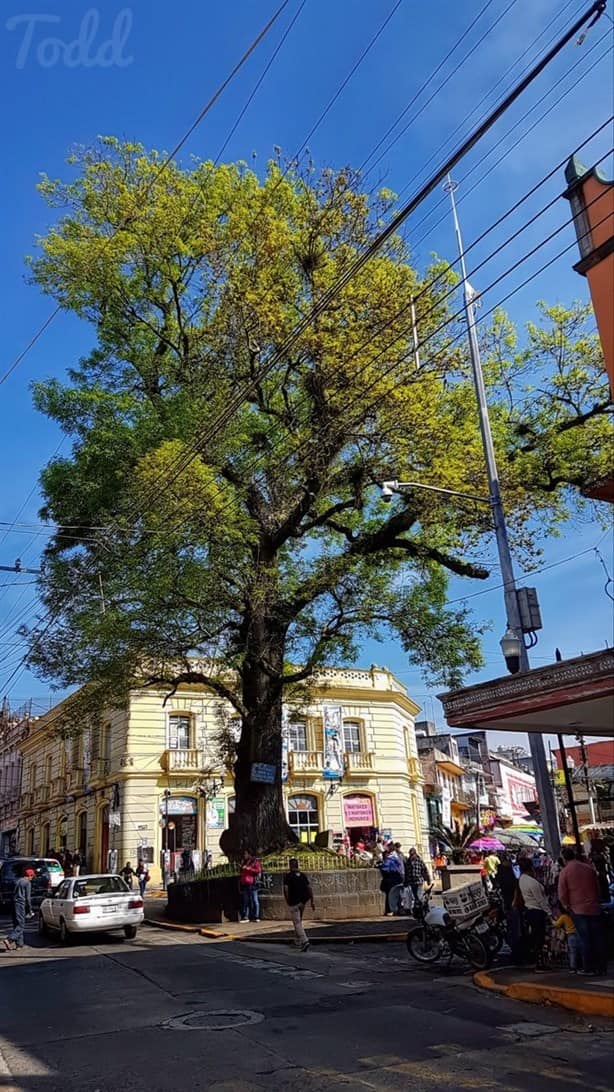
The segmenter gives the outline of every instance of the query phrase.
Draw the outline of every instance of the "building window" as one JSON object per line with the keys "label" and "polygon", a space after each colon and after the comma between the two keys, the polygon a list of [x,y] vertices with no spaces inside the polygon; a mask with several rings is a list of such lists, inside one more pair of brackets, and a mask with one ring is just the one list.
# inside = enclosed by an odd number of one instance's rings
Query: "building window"
{"label": "building window", "polygon": [[33,763],[30,769],[30,786],[32,792],[36,789],[37,779],[37,768],[35,763]]}
{"label": "building window", "polygon": [[308,750],[307,741],[307,728],[305,722],[291,721],[288,726],[287,730],[288,746],[289,751],[295,751],[304,752]]}
{"label": "building window", "polygon": [[31,827],[27,832],[26,839],[26,856],[33,856],[34,852],[34,831]]}
{"label": "building window", "polygon": [[48,756],[46,760],[45,781],[46,785],[49,786],[51,782],[52,776],[52,762],[53,764],[52,756]]}
{"label": "building window", "polygon": [[41,832],[41,855],[46,858],[49,857],[50,849],[50,824],[48,823],[43,825]]}
{"label": "building window", "polygon": [[83,811],[79,814],[77,826],[77,843],[79,852],[82,858],[86,858],[87,848],[87,811]]}
{"label": "building window", "polygon": [[343,729],[344,749],[346,753],[358,753],[362,751],[361,738],[361,727],[359,722],[355,721],[343,721]]}
{"label": "building window", "polygon": [[313,842],[319,830],[318,803],[317,797],[311,795],[292,796],[288,800],[288,822],[300,842],[306,844]]}
{"label": "building window", "polygon": [[186,750],[190,748],[191,720],[190,715],[171,715],[169,718],[169,748],[173,749]]}

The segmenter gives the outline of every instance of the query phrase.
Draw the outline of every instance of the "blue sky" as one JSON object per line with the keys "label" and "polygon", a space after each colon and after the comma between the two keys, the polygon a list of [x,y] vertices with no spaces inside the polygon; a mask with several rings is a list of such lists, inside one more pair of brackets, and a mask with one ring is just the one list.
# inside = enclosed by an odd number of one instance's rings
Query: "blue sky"
{"label": "blue sky", "polygon": [[[138,0],[128,8],[112,1],[99,10],[73,0],[34,4],[40,20],[30,22],[30,8],[5,3],[0,31],[0,54],[5,146],[11,157],[1,179],[3,341],[0,373],[8,367],[53,307],[24,279],[24,257],[54,218],[35,191],[38,174],[65,175],[64,159],[72,146],[111,133],[165,150],[173,146],[275,8],[274,2],[243,0],[225,6],[186,1],[171,8],[160,0]],[[454,173],[462,183],[457,195],[466,245],[608,118],[612,99],[611,57],[603,56],[611,40],[612,25],[603,18],[580,47],[573,42]],[[404,118],[405,125],[436,90],[431,101],[368,176],[407,197],[481,114],[586,5],[575,0],[491,0],[484,15]],[[396,0],[308,0],[223,156],[264,166],[275,145],[294,154]],[[477,14],[481,5],[464,0],[425,5],[403,0],[383,33],[308,144],[317,164],[359,165]],[[62,440],[55,426],[32,410],[30,382],[63,372],[91,343],[91,332],[71,316],[60,315],[2,387],[0,521],[37,521],[37,474]],[[589,551],[536,577],[545,624],[533,663],[551,660],[556,645],[569,657],[612,642],[612,604],[602,591],[605,577],[592,547],[598,542],[611,572],[613,567],[611,534],[590,517],[544,543],[544,565]],[[272,32],[188,142],[181,156],[215,156],[300,2],[293,0]],[[535,317],[535,299],[565,302],[586,297],[586,282],[571,269],[577,257],[573,247],[505,305],[518,324]],[[0,607],[0,692],[22,653],[14,626],[36,610],[32,578],[1,574]],[[416,263],[423,268],[432,252],[455,257],[450,217],[438,191],[416,211],[407,228]],[[477,678],[494,677],[502,667],[497,643],[505,625],[496,569],[487,586],[454,580],[452,596],[479,594],[471,602],[477,619],[493,623],[485,642],[487,667]],[[483,288],[570,217],[563,199],[474,277],[476,287]],[[364,649],[363,662],[385,663],[398,674],[428,714],[440,719],[439,706],[399,648],[371,644]],[[562,169],[510,219],[472,252],[470,269],[565,187]],[[8,535],[0,525],[0,564],[35,565],[45,538],[17,525]],[[485,310],[574,240],[572,229],[567,227],[485,298]],[[25,673],[14,680],[10,697],[48,701],[49,685]],[[580,155],[589,164],[609,151],[611,132],[604,130]],[[440,84],[493,23],[494,27],[442,90]],[[72,44],[79,36],[92,38],[87,50]]]}

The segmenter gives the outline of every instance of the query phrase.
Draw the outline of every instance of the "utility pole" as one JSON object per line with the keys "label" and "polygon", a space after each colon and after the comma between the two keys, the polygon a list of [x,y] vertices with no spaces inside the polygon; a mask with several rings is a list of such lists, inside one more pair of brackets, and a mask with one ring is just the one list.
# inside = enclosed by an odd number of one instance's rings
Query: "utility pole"
{"label": "utility pole", "polygon": [[588,758],[585,745],[584,736],[579,733],[576,738],[580,748],[584,779],[587,795],[591,819],[591,824],[596,825],[596,817],[588,769]]}
{"label": "utility pole", "polygon": [[[478,408],[480,428],[489,484],[490,504],[492,510],[498,555],[503,584],[508,630],[518,640],[519,672],[528,672],[530,668],[527,649],[525,645],[515,577],[508,537],[489,416],[489,412],[476,327],[475,308],[476,293],[468,282],[461,232],[454,194],[457,185],[448,174],[444,188],[450,195],[455,231],[458,247],[470,354]],[[529,733],[530,748],[540,804],[546,847],[555,860],[560,852],[560,834],[555,799],[549,776],[543,737],[536,733]]]}

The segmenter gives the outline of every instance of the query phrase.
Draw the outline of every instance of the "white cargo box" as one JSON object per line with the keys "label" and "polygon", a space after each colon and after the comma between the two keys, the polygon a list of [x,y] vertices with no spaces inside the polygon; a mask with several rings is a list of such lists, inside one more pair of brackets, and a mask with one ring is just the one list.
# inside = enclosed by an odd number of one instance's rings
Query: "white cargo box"
{"label": "white cargo box", "polygon": [[489,901],[481,880],[467,885],[444,892],[442,896],[445,909],[455,921],[464,921],[471,917],[484,912],[488,909]]}

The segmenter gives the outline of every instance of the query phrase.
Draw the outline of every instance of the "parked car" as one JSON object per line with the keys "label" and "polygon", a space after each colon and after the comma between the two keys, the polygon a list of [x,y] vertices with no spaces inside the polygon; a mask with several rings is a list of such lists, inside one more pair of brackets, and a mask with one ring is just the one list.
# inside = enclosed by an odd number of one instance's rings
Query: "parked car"
{"label": "parked car", "polygon": [[60,867],[56,861],[52,862],[43,858],[33,857],[16,857],[6,858],[0,868],[0,908],[4,910],[11,908],[13,891],[16,881],[26,868],[32,869],[35,873],[31,886],[31,899],[34,906],[39,906],[41,902],[53,888],[56,873],[51,874],[50,864]]}
{"label": "parked car", "polygon": [[54,890],[58,887],[64,878],[64,869],[57,859],[53,858],[42,858],[47,867],[51,881],[51,885]]}
{"label": "parked car", "polygon": [[130,890],[122,878],[116,875],[101,874],[71,877],[64,880],[53,894],[42,901],[39,912],[39,933],[45,937],[53,930],[59,932],[62,943],[69,943],[73,936],[84,933],[122,930],[127,939],[135,939],[137,930],[144,918],[144,903],[141,897]]}

